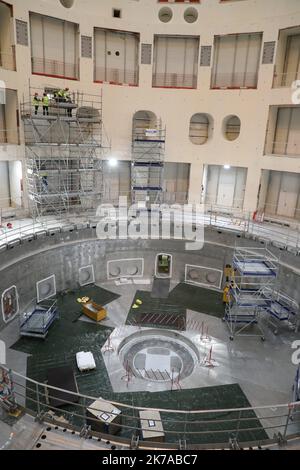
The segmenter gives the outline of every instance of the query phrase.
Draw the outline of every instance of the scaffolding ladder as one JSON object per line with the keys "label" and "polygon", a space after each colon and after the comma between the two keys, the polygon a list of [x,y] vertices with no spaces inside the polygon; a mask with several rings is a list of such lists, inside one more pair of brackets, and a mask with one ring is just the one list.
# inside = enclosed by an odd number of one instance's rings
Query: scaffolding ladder
{"label": "scaffolding ladder", "polygon": [[[55,96],[55,89],[45,88],[41,90],[33,89],[29,85],[29,100],[22,103],[21,112],[24,128],[26,159],[26,180],[30,206],[30,211],[33,217],[39,217],[47,215],[63,216],[95,210],[101,201],[103,192],[102,171],[102,93],[96,96],[88,95],[78,92],[72,93],[70,101],[59,102]],[[48,112],[42,110],[42,102],[36,114],[32,102],[35,91],[41,96],[46,93],[49,99],[49,105]]]}
{"label": "scaffolding ladder", "polygon": [[132,147],[131,191],[132,203],[144,203],[146,207],[156,203],[159,204],[162,202],[163,194],[163,181],[164,165],[165,143],[166,129],[162,127],[161,119],[157,121],[155,127],[151,128],[135,125],[133,126]]}
{"label": "scaffolding ladder", "polygon": [[279,260],[267,247],[261,248],[236,247],[233,256],[233,271],[230,280],[230,291],[229,289],[230,301],[226,306],[224,318],[229,330],[231,341],[234,337],[243,335],[249,337],[258,336],[263,340],[265,339],[264,332],[261,325],[261,318],[262,312],[270,308],[274,295],[274,289],[279,267]]}

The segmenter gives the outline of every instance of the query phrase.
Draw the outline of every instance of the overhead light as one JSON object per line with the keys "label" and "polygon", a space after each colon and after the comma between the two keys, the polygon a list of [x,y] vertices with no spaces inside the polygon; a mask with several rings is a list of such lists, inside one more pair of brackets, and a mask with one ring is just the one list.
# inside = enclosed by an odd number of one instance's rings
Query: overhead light
{"label": "overhead light", "polygon": [[228,164],[225,164],[224,167],[224,169],[228,170],[229,169],[232,167]]}
{"label": "overhead light", "polygon": [[111,159],[109,159],[108,162],[109,166],[114,167],[116,167],[118,164],[118,160],[113,158]]}

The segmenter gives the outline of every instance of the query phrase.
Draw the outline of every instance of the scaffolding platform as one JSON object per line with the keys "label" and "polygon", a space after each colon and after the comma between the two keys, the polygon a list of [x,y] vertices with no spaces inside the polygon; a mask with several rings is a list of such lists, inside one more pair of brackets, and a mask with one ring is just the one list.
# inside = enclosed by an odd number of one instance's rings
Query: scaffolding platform
{"label": "scaffolding platform", "polygon": [[45,339],[51,326],[54,321],[59,315],[57,307],[57,300],[48,300],[41,302],[38,305],[34,299],[26,308],[24,312],[20,314],[20,335],[23,336],[37,337],[40,338]]}
{"label": "scaffolding platform", "polygon": [[143,202],[147,208],[152,203],[158,203],[162,202],[163,186],[164,159],[165,145],[165,138],[166,130],[162,126],[160,120],[154,123],[147,119],[146,114],[143,117],[134,119],[133,124],[132,149],[131,193],[132,203]]}
{"label": "scaffolding platform", "polygon": [[[40,90],[29,88],[29,98],[21,104],[21,114],[24,124],[26,163],[26,180],[29,196],[30,210],[33,217],[41,217],[47,215],[53,215],[57,217],[74,214],[79,215],[88,211],[94,212],[101,202],[103,193],[103,173],[102,168],[103,156],[102,133],[102,95],[93,96],[77,92],[71,94],[71,102],[59,102],[54,97],[56,90],[47,88]],[[46,92],[49,99],[49,109],[43,113],[41,102],[36,115],[32,102],[35,91],[41,96]],[[76,110],[71,117],[70,109]]]}
{"label": "scaffolding platform", "polygon": [[[289,296],[279,291],[273,291],[271,300],[268,303],[265,308],[265,311],[269,314],[268,323],[274,327],[274,334],[278,334],[278,327],[282,324],[288,325],[292,329],[296,332],[298,331],[300,319],[299,310],[299,304],[293,299]],[[269,291],[269,297],[271,294]]]}

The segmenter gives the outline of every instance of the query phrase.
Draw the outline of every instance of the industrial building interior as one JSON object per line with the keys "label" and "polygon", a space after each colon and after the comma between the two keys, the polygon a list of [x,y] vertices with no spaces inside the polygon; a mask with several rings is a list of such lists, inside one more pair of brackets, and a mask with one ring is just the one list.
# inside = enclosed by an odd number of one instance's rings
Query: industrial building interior
{"label": "industrial building interior", "polygon": [[0,0],[0,450],[104,450],[109,451],[166,449],[180,451],[204,449],[253,450],[300,449],[300,57],[300,0],[43,0]]}

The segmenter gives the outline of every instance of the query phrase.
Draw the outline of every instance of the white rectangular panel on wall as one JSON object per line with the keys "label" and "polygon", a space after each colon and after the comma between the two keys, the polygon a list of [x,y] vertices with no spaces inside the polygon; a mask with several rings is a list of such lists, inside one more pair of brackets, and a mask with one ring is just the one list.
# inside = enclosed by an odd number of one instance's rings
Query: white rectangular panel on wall
{"label": "white rectangular panel on wall", "polygon": [[94,77],[95,81],[104,82],[108,82],[116,84],[138,85],[138,63],[139,35],[135,33],[107,30],[95,27],[94,34],[94,50],[95,64]]}
{"label": "white rectangular panel on wall", "polygon": [[196,88],[197,84],[198,55],[199,51],[199,38],[190,36],[155,36],[154,43],[153,66],[153,86],[162,87],[187,88]]}
{"label": "white rectangular panel on wall", "polygon": [[257,84],[262,38],[262,33],[244,33],[242,34],[234,34],[222,36],[215,36],[214,47],[214,53],[212,75],[211,84],[212,88],[255,88]]}
{"label": "white rectangular panel on wall", "polygon": [[283,171],[281,179],[280,191],[278,201],[277,211],[277,215],[287,217],[294,217],[295,213],[295,209],[297,205],[298,198],[300,186],[300,178],[299,174],[293,173],[284,173]]}
{"label": "white rectangular panel on wall", "polygon": [[300,67],[300,34],[295,34],[297,35],[292,35],[287,37],[285,60],[283,72],[282,83],[283,86],[290,86],[294,80],[299,79]]}
{"label": "white rectangular panel on wall", "polygon": [[78,32],[78,25],[74,23],[51,17],[30,13],[31,43],[32,69],[33,73],[37,73],[69,78],[78,78],[78,60],[79,56],[78,49],[78,43],[79,39]]}
{"label": "white rectangular panel on wall", "polygon": [[277,116],[276,126],[274,136],[273,149],[271,153],[281,155],[293,155],[295,156],[300,155],[300,107],[284,107],[278,109]]}

